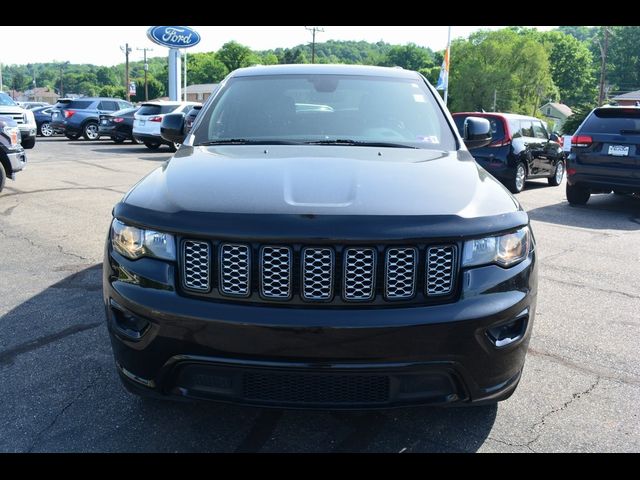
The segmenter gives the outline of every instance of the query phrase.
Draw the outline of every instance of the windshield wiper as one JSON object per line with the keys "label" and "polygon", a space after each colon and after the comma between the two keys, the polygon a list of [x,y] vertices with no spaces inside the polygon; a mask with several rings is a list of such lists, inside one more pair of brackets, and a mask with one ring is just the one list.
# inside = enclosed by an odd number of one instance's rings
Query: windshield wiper
{"label": "windshield wiper", "polygon": [[619,131],[622,134],[640,134],[640,130],[634,129],[623,129]]}
{"label": "windshield wiper", "polygon": [[357,146],[381,147],[398,148],[402,148],[419,149],[416,147],[404,144],[385,142],[358,141],[350,139],[335,139],[333,140],[327,140],[311,141],[305,142],[306,144],[317,145],[334,145]]}
{"label": "windshield wiper", "polygon": [[223,145],[299,145],[302,143],[300,142],[285,140],[256,140],[242,139],[238,138],[236,139],[225,139],[215,140],[199,143],[193,146],[200,146]]}

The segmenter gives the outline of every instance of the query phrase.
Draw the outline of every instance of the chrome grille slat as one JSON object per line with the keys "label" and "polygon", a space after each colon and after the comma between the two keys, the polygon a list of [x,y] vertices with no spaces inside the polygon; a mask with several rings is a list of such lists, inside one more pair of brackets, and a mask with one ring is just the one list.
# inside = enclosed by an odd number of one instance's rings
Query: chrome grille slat
{"label": "chrome grille slat", "polygon": [[385,297],[392,300],[397,299],[407,299],[413,297],[415,292],[417,257],[417,249],[413,248],[394,248],[387,249],[385,259]]}
{"label": "chrome grille slat", "polygon": [[343,298],[348,301],[364,301],[372,299],[375,295],[375,285],[376,259],[377,253],[375,249],[371,248],[347,248],[344,253],[343,266]]}
{"label": "chrome grille slat", "polygon": [[266,298],[281,299],[288,299],[291,295],[291,261],[292,254],[290,247],[268,246],[264,246],[261,250],[261,281],[260,283],[261,295]]}
{"label": "chrome grille slat", "polygon": [[441,246],[432,246],[427,249],[426,272],[426,292],[428,296],[442,296],[450,294],[453,288],[456,264],[456,247],[453,245],[445,245]]}
{"label": "chrome grille slat", "polygon": [[333,292],[334,253],[332,249],[328,248],[305,247],[302,251],[302,295],[305,300],[326,301],[332,298]]}
{"label": "chrome grille slat", "polygon": [[210,271],[209,264],[211,256],[209,244],[203,241],[189,240],[183,241],[183,286],[189,289],[200,291],[208,291],[210,288]]}
{"label": "chrome grille slat", "polygon": [[220,248],[220,282],[219,289],[222,294],[232,296],[248,296],[250,293],[250,250],[247,245],[235,244],[222,244]]}

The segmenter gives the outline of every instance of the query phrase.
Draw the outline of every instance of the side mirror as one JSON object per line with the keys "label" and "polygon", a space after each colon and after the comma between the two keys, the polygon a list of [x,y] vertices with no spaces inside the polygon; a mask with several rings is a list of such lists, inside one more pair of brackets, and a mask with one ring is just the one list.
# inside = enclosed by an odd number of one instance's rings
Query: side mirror
{"label": "side mirror", "polygon": [[463,130],[464,132],[463,139],[468,149],[473,149],[482,147],[488,145],[491,141],[492,137],[491,132],[491,126],[489,120],[479,117],[470,116],[465,119]]}
{"label": "side mirror", "polygon": [[549,137],[550,141],[552,141],[560,143],[560,137],[555,133],[551,133]]}
{"label": "side mirror", "polygon": [[185,137],[184,130],[184,113],[173,113],[165,116],[162,121],[161,128],[161,135],[164,140],[171,142],[182,143]]}

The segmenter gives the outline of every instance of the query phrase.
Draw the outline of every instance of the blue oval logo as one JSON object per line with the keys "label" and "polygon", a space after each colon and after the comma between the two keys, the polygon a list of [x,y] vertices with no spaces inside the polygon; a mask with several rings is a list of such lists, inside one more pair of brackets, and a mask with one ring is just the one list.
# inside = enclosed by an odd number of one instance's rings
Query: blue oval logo
{"label": "blue oval logo", "polygon": [[199,43],[202,37],[194,30],[186,26],[153,26],[147,31],[147,35],[150,40],[160,45],[172,48],[186,48],[191,47]]}

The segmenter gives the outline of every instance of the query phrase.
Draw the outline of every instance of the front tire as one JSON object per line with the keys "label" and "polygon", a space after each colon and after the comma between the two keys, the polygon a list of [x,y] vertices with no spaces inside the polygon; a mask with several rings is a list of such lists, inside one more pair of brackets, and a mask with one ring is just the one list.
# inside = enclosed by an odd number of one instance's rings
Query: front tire
{"label": "front tire", "polygon": [[88,141],[94,141],[100,138],[98,123],[91,121],[87,122],[83,128],[83,137]]}
{"label": "front tire", "polygon": [[585,205],[588,201],[590,197],[591,193],[588,189],[575,185],[571,185],[567,184],[566,189],[566,195],[568,202],[572,205]]}
{"label": "front tire", "polygon": [[169,149],[171,152],[175,152],[180,148],[181,144],[182,143],[173,142],[169,144],[168,145]]}
{"label": "front tire", "polygon": [[516,171],[513,179],[507,184],[507,188],[513,193],[520,193],[524,188],[526,180],[526,168],[523,162],[519,162],[516,167]]}
{"label": "front tire", "polygon": [[6,181],[6,174],[4,165],[0,162],[0,193],[3,189]]}
{"label": "front tire", "polygon": [[557,162],[553,176],[548,178],[548,183],[552,186],[556,186],[560,185],[563,179],[565,171],[563,160]]}
{"label": "front tire", "polygon": [[153,150],[157,150],[160,146],[161,145],[160,143],[150,142],[144,142],[144,144],[148,149]]}
{"label": "front tire", "polygon": [[50,122],[44,122],[40,125],[39,130],[39,134],[44,137],[49,137],[53,135],[54,133],[53,129],[51,126]]}
{"label": "front tire", "polygon": [[36,141],[36,140],[35,136],[31,137],[30,137],[24,140],[22,140],[22,147],[25,149],[30,149],[34,148]]}

